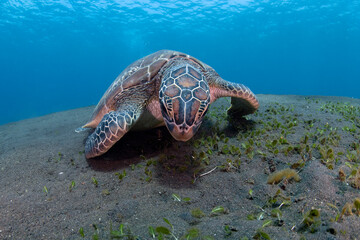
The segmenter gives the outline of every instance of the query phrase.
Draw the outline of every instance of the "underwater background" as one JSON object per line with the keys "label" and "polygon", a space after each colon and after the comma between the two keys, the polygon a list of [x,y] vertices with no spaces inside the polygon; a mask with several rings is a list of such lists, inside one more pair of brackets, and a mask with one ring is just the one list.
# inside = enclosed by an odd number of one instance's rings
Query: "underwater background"
{"label": "underwater background", "polygon": [[311,0],[255,1],[245,0],[217,1],[202,0],[184,1],[156,1],[144,0],[136,1],[116,0],[110,1],[32,0],[1,0],[0,7],[0,106],[2,112],[0,119],[1,124],[51,113],[96,104],[110,84],[125,67],[137,59],[161,49],[171,49],[187,53],[212,66],[224,79],[245,84],[256,94],[286,94],[343,96],[360,98],[360,0]]}

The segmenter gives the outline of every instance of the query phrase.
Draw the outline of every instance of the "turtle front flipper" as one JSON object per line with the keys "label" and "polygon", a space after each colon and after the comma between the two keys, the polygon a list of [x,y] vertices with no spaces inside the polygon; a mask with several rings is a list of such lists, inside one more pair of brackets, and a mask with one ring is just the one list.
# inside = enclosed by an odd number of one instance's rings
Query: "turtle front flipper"
{"label": "turtle front flipper", "polygon": [[231,105],[229,109],[227,110],[227,114],[230,116],[237,116],[239,117],[254,113],[257,109],[259,105],[257,101],[257,105],[254,105],[254,103],[246,99],[231,97]]}
{"label": "turtle front flipper", "polygon": [[259,103],[256,97],[249,88],[242,84],[234,83],[226,81],[219,77],[217,77],[209,81],[211,92],[211,102],[212,102],[221,97],[231,97],[231,106],[228,110],[228,114],[231,116],[242,116],[254,113],[259,107]]}
{"label": "turtle front flipper", "polygon": [[98,125],[93,133],[87,138],[85,146],[85,154],[86,158],[91,158],[102,155],[110,149],[118,140],[124,136],[137,121],[143,109],[134,108],[130,108],[116,111],[112,111],[104,115],[101,121]]}

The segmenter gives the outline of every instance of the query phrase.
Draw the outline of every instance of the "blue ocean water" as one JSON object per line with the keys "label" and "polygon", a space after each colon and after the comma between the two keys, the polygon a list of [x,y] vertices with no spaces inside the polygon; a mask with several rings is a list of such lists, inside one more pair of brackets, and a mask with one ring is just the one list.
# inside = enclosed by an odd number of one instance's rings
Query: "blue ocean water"
{"label": "blue ocean water", "polygon": [[136,1],[120,0],[77,1],[69,0],[1,0],[0,7],[0,105],[1,111],[0,124],[69,109],[96,104],[104,92],[120,72],[128,65],[139,58],[161,49],[171,49],[187,53],[209,64],[226,80],[243,83],[251,88],[254,93],[345,96],[360,98],[360,0],[228,0],[159,1],[141,0]]}

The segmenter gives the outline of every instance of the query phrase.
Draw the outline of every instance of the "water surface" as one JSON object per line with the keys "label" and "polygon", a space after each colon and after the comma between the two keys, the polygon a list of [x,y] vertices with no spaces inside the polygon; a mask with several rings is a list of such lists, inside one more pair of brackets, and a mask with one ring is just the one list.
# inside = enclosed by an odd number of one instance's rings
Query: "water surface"
{"label": "water surface", "polygon": [[0,120],[0,124],[59,111],[96,104],[109,85],[126,66],[135,60],[160,49],[172,49],[185,52],[194,56],[215,68],[222,77],[231,81],[244,83],[256,93],[343,96],[360,98],[360,0],[324,0],[250,1],[246,0],[216,1],[201,0],[189,1],[126,1],[122,0],[106,1],[88,1],[52,0],[48,1],[22,0],[7,0],[0,2],[0,108],[3,109]]}

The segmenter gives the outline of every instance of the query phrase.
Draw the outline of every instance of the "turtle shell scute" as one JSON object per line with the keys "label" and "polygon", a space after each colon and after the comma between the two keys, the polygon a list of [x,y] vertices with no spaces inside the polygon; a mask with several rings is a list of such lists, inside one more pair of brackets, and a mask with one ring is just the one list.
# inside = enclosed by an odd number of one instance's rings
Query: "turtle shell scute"
{"label": "turtle shell scute", "polygon": [[189,66],[188,69],[188,71],[189,75],[190,75],[195,78],[199,80],[202,80],[202,77],[200,73],[193,68]]}
{"label": "turtle shell scute", "polygon": [[151,79],[157,74],[159,69],[164,65],[164,60],[160,60],[162,59],[158,60],[153,63],[149,66],[150,78]]}
{"label": "turtle shell scute", "polygon": [[176,78],[185,73],[186,73],[186,69],[185,67],[181,67],[181,68],[175,70],[171,72],[171,76],[174,78]]}
{"label": "turtle shell scute", "polygon": [[149,80],[150,75],[149,74],[147,70],[147,68],[142,68],[144,69],[140,69],[137,71],[131,76],[125,80],[123,81],[122,85],[123,89],[126,89],[139,84],[147,80]]}

